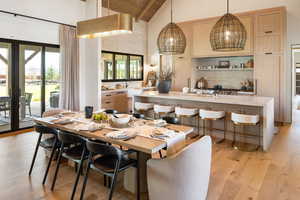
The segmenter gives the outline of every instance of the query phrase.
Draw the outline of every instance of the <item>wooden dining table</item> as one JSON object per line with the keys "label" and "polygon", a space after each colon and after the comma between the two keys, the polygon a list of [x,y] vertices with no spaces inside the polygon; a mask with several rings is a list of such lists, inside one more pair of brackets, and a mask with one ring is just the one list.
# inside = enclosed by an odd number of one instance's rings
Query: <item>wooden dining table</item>
{"label": "wooden dining table", "polygon": [[[140,184],[141,192],[147,192],[147,176],[146,172],[147,166],[146,167],[147,160],[151,159],[153,155],[163,149],[168,149],[168,144],[166,141],[144,136],[137,135],[131,139],[127,140],[123,140],[113,139],[105,135],[115,130],[114,129],[108,128],[104,128],[99,130],[93,131],[84,131],[74,128],[76,124],[81,123],[77,121],[73,123],[66,124],[62,124],[54,123],[51,121],[44,120],[43,118],[34,118],[35,123],[60,130],[65,131],[82,136],[88,138],[93,138],[116,145],[123,146],[121,147],[137,151],[137,158],[139,167],[138,171],[138,175],[140,178]],[[170,129],[184,134],[187,135],[193,132],[193,128],[188,126],[180,125],[167,124],[164,128]],[[82,113],[75,113],[71,114],[66,114],[70,118],[78,118],[79,116],[83,117],[85,115]],[[138,127],[134,127],[138,130],[142,132],[143,130]],[[185,138],[188,140],[188,137]]]}

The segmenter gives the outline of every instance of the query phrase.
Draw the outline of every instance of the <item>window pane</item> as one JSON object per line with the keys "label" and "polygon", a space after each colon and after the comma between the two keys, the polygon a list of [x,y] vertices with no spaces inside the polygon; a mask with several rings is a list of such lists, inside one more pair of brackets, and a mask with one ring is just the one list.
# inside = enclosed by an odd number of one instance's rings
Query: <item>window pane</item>
{"label": "window pane", "polygon": [[115,56],[116,68],[116,79],[128,79],[127,74],[127,61],[128,57],[124,55],[117,55]]}
{"label": "window pane", "polygon": [[47,47],[46,49],[45,56],[45,62],[46,60],[45,67],[46,67],[45,72],[45,99],[46,111],[54,108],[58,108],[59,106],[59,101],[60,81],[60,67],[59,56],[60,56],[59,52],[59,48],[51,48]]}
{"label": "window pane", "polygon": [[143,68],[142,63],[142,57],[140,56],[130,56],[130,79],[141,79],[142,77],[143,70],[141,69]]}
{"label": "window pane", "polygon": [[113,54],[109,53],[102,53],[103,66],[103,70],[104,74],[103,80],[113,80]]}

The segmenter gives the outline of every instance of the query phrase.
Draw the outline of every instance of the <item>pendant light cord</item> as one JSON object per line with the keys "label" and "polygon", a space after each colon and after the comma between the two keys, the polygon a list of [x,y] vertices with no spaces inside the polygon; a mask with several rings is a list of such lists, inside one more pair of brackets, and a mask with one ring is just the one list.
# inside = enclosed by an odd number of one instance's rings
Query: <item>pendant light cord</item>
{"label": "pendant light cord", "polygon": [[171,23],[173,23],[173,0],[171,0]]}
{"label": "pendant light cord", "polygon": [[229,14],[229,0],[227,0],[227,14]]}

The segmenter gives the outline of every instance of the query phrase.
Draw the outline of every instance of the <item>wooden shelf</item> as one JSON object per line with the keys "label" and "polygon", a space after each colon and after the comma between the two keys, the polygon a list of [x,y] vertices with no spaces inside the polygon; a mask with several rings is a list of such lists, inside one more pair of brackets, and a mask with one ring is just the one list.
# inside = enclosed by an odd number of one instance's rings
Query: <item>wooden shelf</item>
{"label": "wooden shelf", "polygon": [[199,71],[253,71],[253,68],[242,68],[244,69],[240,68],[236,68],[238,69],[196,69]]}

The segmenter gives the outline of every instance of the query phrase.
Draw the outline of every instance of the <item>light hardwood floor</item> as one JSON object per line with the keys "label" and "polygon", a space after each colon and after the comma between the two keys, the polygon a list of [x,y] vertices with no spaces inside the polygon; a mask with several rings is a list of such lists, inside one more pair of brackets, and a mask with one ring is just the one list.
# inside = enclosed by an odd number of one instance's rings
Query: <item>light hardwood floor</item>
{"label": "light hardwood floor", "polygon": [[[300,199],[300,111],[296,111],[296,119],[291,126],[284,126],[280,128],[280,133],[275,138],[269,152],[265,153],[261,152],[247,153],[237,151],[229,148],[229,143],[213,146],[213,156],[211,178],[208,196],[207,200],[296,200]],[[43,187],[41,183],[44,170],[47,162],[43,151],[39,152],[34,170],[31,177],[28,177],[28,171],[32,157],[37,137],[37,134],[25,133],[20,135],[0,138],[0,199],[15,200],[43,200],[41,199],[58,200],[69,199],[71,189],[75,176],[74,169],[65,164],[60,170],[55,192],[51,192],[49,188],[53,171],[53,165],[49,177],[48,183]],[[103,185],[103,177],[93,172],[89,180],[86,193],[86,200],[105,199],[107,190]],[[120,183],[113,199],[122,200],[134,199],[134,196],[123,190]]]}

